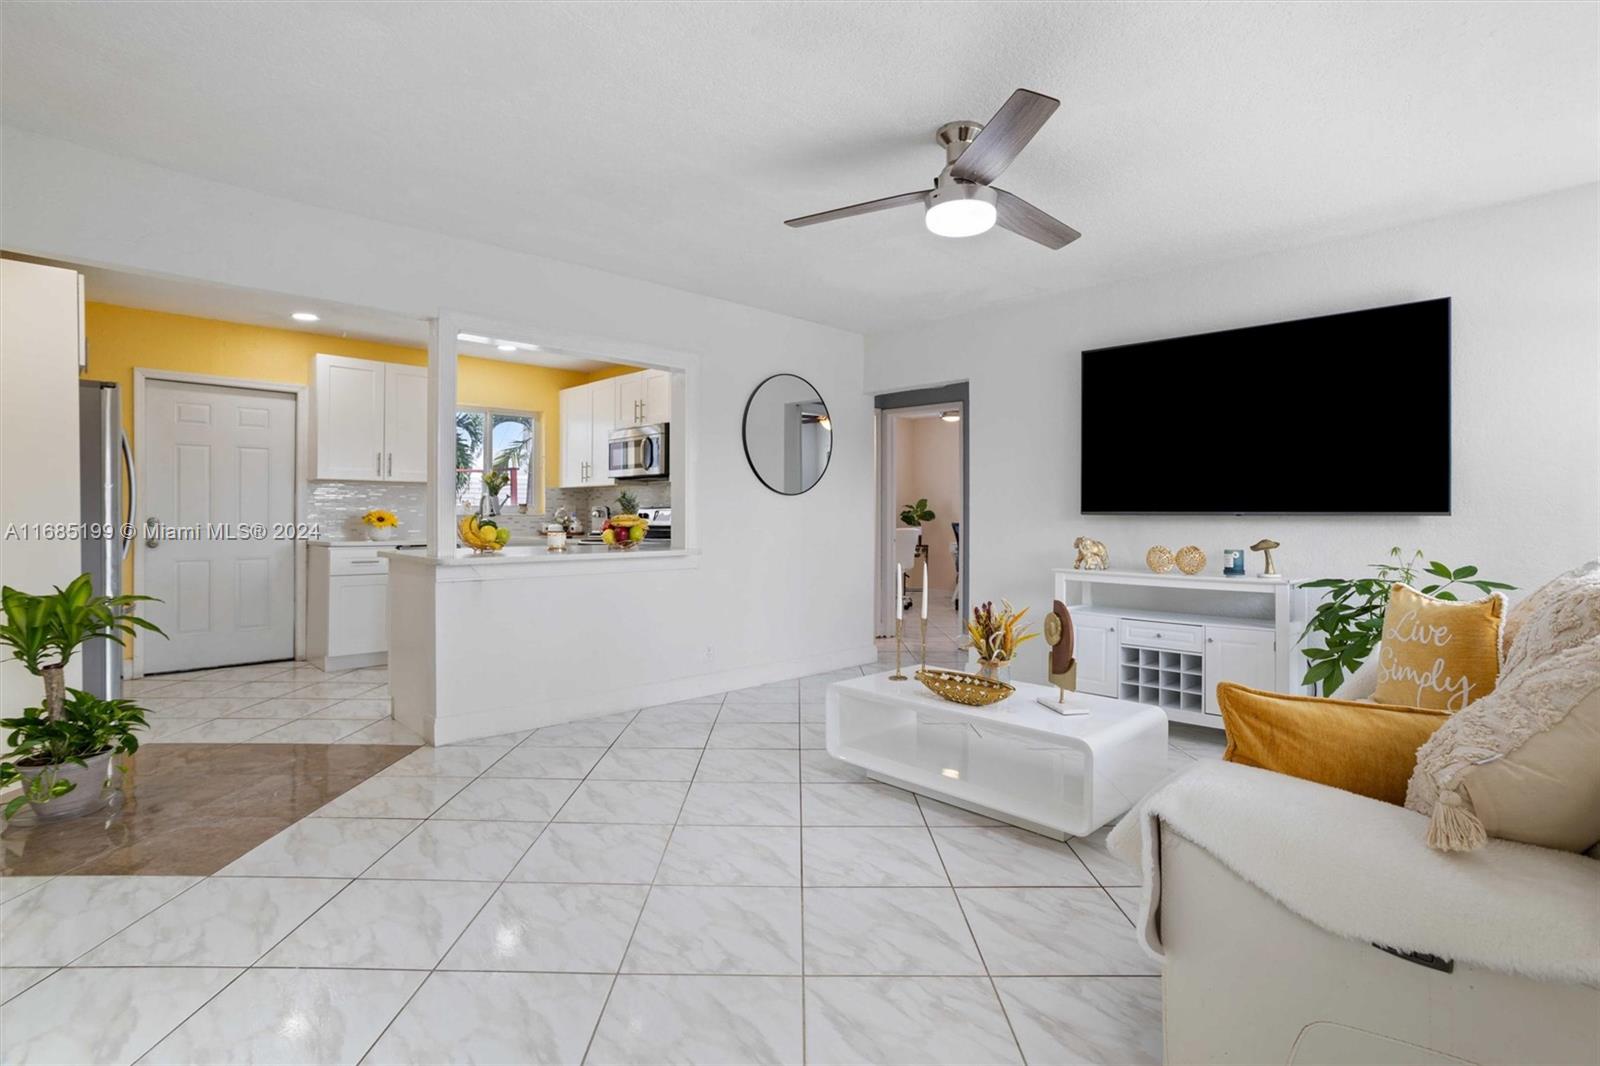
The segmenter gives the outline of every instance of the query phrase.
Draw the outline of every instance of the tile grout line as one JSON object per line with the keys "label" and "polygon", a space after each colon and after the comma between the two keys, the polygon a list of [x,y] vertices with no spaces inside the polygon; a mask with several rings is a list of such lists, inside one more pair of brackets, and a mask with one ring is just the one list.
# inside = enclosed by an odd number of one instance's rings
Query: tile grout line
{"label": "tile grout line", "polygon": [[[163,1034],[133,1061],[139,1063],[164,1041],[175,1033],[207,1006],[221,996],[234,984],[255,968],[275,969],[279,967],[259,967],[259,963],[308,923],[319,913],[351,887],[361,876],[419,828],[422,822],[410,829],[369,863],[354,877],[296,924],[258,956],[255,961],[241,968],[238,973],[169,1030]],[[203,876],[201,882],[217,878],[218,873]],[[290,825],[298,824],[308,818],[308,814]],[[334,967],[327,967],[331,969],[342,969]]]}
{"label": "tile grout line", "polygon": [[[807,1019],[808,995],[808,968],[806,955],[805,860],[805,784],[803,780],[803,749],[796,752],[796,761],[798,800],[798,819],[801,827],[797,830],[799,842],[800,952],[800,979],[801,1063],[809,1062],[809,1037]],[[803,693],[797,699],[797,715],[801,717],[801,728],[803,733]]]}
{"label": "tile grout line", "polygon": [[[502,890],[512,874],[557,818],[559,814],[588,780],[594,768],[615,746],[624,731],[638,718],[637,708],[628,721],[574,788],[550,816],[484,900],[401,1005],[362,1053],[357,1062],[364,1063],[393,1025],[405,1012],[421,991],[439,971],[439,967]],[[537,734],[537,726],[528,736],[508,749],[437,807],[423,822],[432,820],[434,814],[473,783],[484,778],[488,771]]]}
{"label": "tile grout line", "polygon": [[969,934],[996,1003],[999,1007],[1018,1052],[1019,1060],[1026,1066],[1027,1060],[1003,999],[999,993],[998,986],[987,962],[986,957],[966,914],[964,903],[954,884],[936,837],[926,819],[926,813],[922,812],[921,797],[917,796],[917,807],[923,815],[924,825],[931,839],[950,888]]}
{"label": "tile grout line", "polygon": [[[693,786],[693,778],[691,777],[673,822],[642,899],[628,938],[618,959],[616,969],[613,973],[582,1054],[577,1061],[581,1064],[585,1064],[591,1052],[600,1027],[603,1023],[613,993],[618,982],[652,894],[675,835],[683,810]],[[720,717],[726,698],[725,692],[717,707],[717,712],[706,735],[706,745],[709,745],[710,735]],[[708,748],[702,745],[695,769],[696,774]]]}

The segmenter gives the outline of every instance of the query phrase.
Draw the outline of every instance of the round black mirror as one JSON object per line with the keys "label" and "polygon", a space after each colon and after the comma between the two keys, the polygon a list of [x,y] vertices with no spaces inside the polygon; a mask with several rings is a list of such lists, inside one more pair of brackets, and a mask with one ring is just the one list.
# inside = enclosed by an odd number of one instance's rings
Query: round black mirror
{"label": "round black mirror", "polygon": [[814,487],[825,473],[831,457],[832,431],[828,409],[817,390],[806,380],[794,374],[782,373],[767,378],[754,389],[744,411],[743,438],[747,460],[758,479],[772,491],[786,495],[800,495]]}

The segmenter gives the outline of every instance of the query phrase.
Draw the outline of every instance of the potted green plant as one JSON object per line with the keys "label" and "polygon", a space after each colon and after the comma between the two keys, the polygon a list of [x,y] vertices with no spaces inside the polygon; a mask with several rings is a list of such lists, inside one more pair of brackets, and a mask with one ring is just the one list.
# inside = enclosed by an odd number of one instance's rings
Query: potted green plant
{"label": "potted green plant", "polygon": [[[1343,682],[1345,674],[1354,672],[1368,657],[1381,638],[1391,587],[1398,582],[1416,587],[1421,593],[1445,600],[1458,599],[1451,587],[1458,584],[1470,586],[1485,594],[1516,588],[1512,585],[1478,578],[1477,566],[1449,567],[1438,561],[1430,561],[1423,567],[1423,551],[1415,551],[1408,559],[1397,545],[1384,563],[1370,565],[1376,576],[1356,578],[1328,578],[1302,583],[1301,588],[1328,589],[1326,597],[1312,615],[1300,637],[1302,641],[1313,633],[1323,634],[1323,646],[1302,648],[1302,654],[1311,662],[1301,684],[1319,687],[1323,696],[1333,695]],[[1438,579],[1432,583],[1418,586],[1419,574]]]}
{"label": "potted green plant", "polygon": [[[25,708],[21,716],[0,720],[0,727],[10,731],[7,740],[10,752],[0,764],[0,788],[20,781],[23,791],[6,805],[3,816],[10,818],[28,802],[41,818],[69,817],[100,806],[114,756],[138,750],[134,730],[145,727],[144,711],[129,700],[105,700],[87,692],[65,687],[65,670],[77,648],[91,640],[104,639],[119,644],[139,630],[166,636],[156,625],[125,611],[130,605],[153,598],[134,595],[97,596],[86,573],[47,595],[34,595],[7,586],[0,590],[0,644],[10,649],[13,658],[42,680],[44,695],[42,706]],[[64,802],[61,797],[77,792],[73,800]]]}
{"label": "potted green plant", "polygon": [[937,515],[928,507],[928,498],[922,498],[914,502],[904,505],[899,519],[905,525],[919,528],[924,523],[933,521]]}

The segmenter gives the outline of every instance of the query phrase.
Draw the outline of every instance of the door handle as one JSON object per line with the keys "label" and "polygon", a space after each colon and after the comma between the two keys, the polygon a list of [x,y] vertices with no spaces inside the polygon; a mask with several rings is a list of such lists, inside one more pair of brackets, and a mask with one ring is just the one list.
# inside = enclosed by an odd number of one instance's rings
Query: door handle
{"label": "door handle", "polygon": [[383,475],[383,454],[380,450],[376,455],[376,476],[381,478]]}
{"label": "door handle", "polygon": [[145,548],[152,549],[159,547],[160,541],[158,534],[158,525],[156,519],[152,516],[148,516],[145,521]]}
{"label": "door handle", "polygon": [[135,535],[132,528],[139,507],[137,476],[128,435],[125,429],[120,436],[121,456],[126,465],[128,481],[128,498],[127,523],[121,527],[125,531],[120,548],[120,558],[125,560],[131,550]]}
{"label": "door handle", "polygon": [[392,453],[388,453],[387,476],[392,477],[393,471],[393,458]]}

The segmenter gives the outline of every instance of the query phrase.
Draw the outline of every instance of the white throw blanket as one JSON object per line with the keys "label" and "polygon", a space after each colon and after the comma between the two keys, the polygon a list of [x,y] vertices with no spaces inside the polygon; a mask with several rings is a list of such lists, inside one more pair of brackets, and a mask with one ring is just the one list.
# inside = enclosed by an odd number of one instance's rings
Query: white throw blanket
{"label": "white throw blanket", "polygon": [[1298,916],[1335,935],[1356,941],[1429,954],[1490,970],[1544,980],[1600,985],[1600,862],[1584,856],[1498,840],[1469,853],[1441,853],[1426,846],[1427,818],[1400,807],[1280,774],[1234,764],[1206,761],[1173,779],[1140,802],[1113,830],[1108,844],[1125,862],[1141,864],[1144,889],[1138,926],[1146,950],[1159,959],[1163,953],[1157,924],[1160,884],[1157,826],[1162,822]]}

